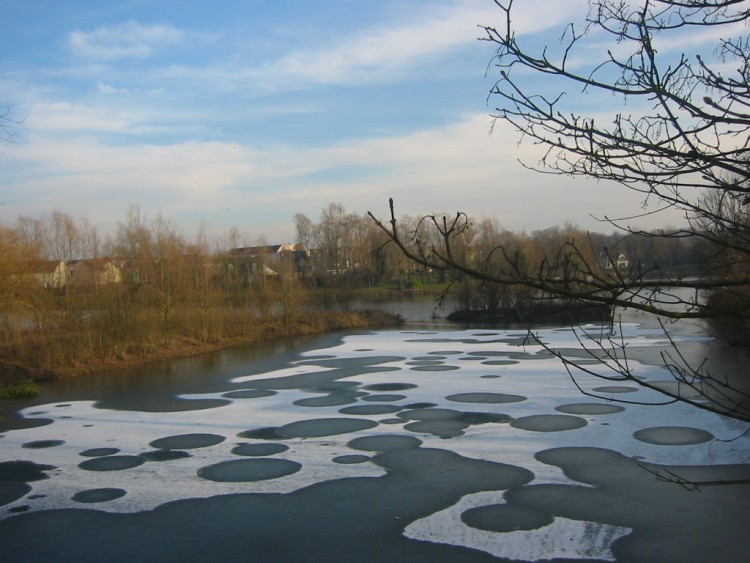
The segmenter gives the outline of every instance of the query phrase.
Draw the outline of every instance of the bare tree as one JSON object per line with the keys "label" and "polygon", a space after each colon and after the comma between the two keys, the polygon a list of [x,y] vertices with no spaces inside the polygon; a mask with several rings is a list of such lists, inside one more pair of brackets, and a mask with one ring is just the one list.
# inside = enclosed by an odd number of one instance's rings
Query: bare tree
{"label": "bare tree", "polygon": [[124,223],[118,223],[113,250],[126,260],[127,282],[137,284],[148,280],[152,261],[152,235],[146,224],[146,217],[141,211],[139,206],[130,204]]}
{"label": "bare tree", "polygon": [[[571,237],[531,267],[502,243],[480,257],[457,253],[460,238],[470,236],[470,221],[463,212],[450,216],[429,215],[419,225],[428,226],[438,235],[438,243],[430,242],[417,229],[405,230],[398,224],[392,200],[389,221],[375,221],[408,257],[431,268],[453,271],[487,282],[530,288],[539,296],[641,310],[668,319],[708,319],[719,325],[732,321],[743,332],[750,330],[750,188],[748,139],[750,132],[750,39],[747,26],[750,15],[750,3],[744,0],[591,0],[587,15],[561,29],[559,42],[537,50],[522,43],[513,21],[517,8],[513,0],[495,0],[503,25],[482,27],[485,39],[497,49],[492,65],[499,76],[488,97],[496,104],[493,127],[514,127],[523,140],[543,147],[542,159],[524,166],[545,173],[584,176],[619,184],[643,195],[644,215],[679,209],[685,219],[684,227],[647,232],[630,225],[636,218],[602,217],[625,235],[693,239],[708,243],[718,267],[709,278],[694,279],[668,275],[658,266],[637,262],[620,267],[611,248],[596,248],[590,238]],[[715,400],[707,407],[742,420],[750,420],[750,395],[718,375],[667,357],[664,362],[684,389],[701,398],[693,402],[705,408],[704,397]],[[640,383],[615,348],[594,351],[614,368],[612,377]],[[589,108],[604,100],[623,102],[607,116]],[[672,399],[689,401],[684,391],[659,389]]]}
{"label": "bare tree", "polygon": [[347,212],[341,203],[331,203],[321,211],[319,223],[316,230],[316,246],[324,266],[331,275],[339,275],[349,268],[346,244],[347,226]]}
{"label": "bare tree", "polygon": [[86,217],[81,219],[79,227],[81,259],[92,259],[100,257],[101,241],[97,230]]}
{"label": "bare tree", "polygon": [[74,219],[69,215],[58,210],[53,210],[50,216],[47,232],[47,245],[52,259],[66,262],[70,262],[75,259],[80,258],[81,246],[81,235],[78,227]]}
{"label": "bare tree", "polygon": [[30,250],[29,259],[37,259],[43,257],[45,246],[45,225],[43,219],[34,218],[27,216],[18,216],[15,222],[14,229],[16,235],[25,248]]}
{"label": "bare tree", "polygon": [[294,220],[296,235],[295,242],[308,248],[310,247],[314,236],[314,226],[311,220],[303,213],[296,213],[294,216]]}

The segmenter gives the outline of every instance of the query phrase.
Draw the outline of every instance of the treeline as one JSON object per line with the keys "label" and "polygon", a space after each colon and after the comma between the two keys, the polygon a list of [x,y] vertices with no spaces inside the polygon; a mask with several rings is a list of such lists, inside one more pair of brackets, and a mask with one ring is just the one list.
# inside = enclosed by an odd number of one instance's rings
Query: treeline
{"label": "treeline", "polygon": [[[661,236],[661,229],[639,235],[614,232],[608,234],[589,232],[570,224],[529,232],[517,232],[503,228],[496,218],[479,218],[465,217],[467,229],[450,241],[453,252],[477,266],[490,262],[500,268],[504,260],[498,250],[523,262],[528,270],[537,269],[544,263],[553,260],[572,243],[591,265],[598,264],[603,268],[614,265],[620,257],[628,263],[625,269],[667,276],[686,275],[704,275],[716,249],[705,240]],[[329,204],[321,213],[317,224],[301,212],[294,216],[296,241],[313,250],[318,274],[341,275],[353,286],[396,282],[402,285],[415,280],[423,282],[444,282],[451,278],[449,274],[426,270],[404,258],[398,249],[385,244],[388,239],[368,215],[349,212],[340,204]],[[439,233],[424,216],[405,215],[398,220],[399,228],[405,237],[425,248],[443,248]],[[450,223],[456,213],[434,214],[440,220],[444,215]]]}
{"label": "treeline", "polygon": [[[546,300],[551,295],[540,288],[547,283],[575,285],[583,281],[624,278],[645,280],[707,275],[715,249],[711,244],[699,240],[660,236],[662,231],[623,234],[616,232],[609,234],[587,232],[571,224],[525,233],[503,229],[495,218],[475,220],[457,213],[444,219],[442,215],[429,219],[405,217],[401,221],[401,233],[410,232],[409,249],[417,255],[436,249],[444,254],[450,252],[452,262],[467,266],[480,275],[472,276],[453,275],[456,291],[460,293],[462,307],[466,309],[481,309],[492,311],[526,306]],[[509,283],[499,284],[493,281],[482,281],[483,273],[490,280],[505,279]],[[514,283],[518,280],[533,280],[541,283]]]}
{"label": "treeline", "polygon": [[[0,360],[7,365],[20,365],[36,370],[82,370],[136,358],[151,358],[170,350],[184,353],[231,341],[251,341],[279,335],[297,334],[371,322],[346,310],[346,300],[332,297],[355,288],[414,289],[430,284],[446,284],[457,279],[452,272],[426,270],[407,260],[367,215],[347,211],[341,204],[328,204],[315,222],[301,213],[294,216],[295,240],[290,246],[269,245],[261,238],[252,242],[235,227],[217,236],[204,226],[189,240],[174,220],[159,215],[148,217],[133,205],[108,235],[101,236],[87,219],[75,219],[59,210],[38,218],[18,217],[13,224],[0,226]],[[628,262],[686,271],[703,261],[706,250],[677,239],[591,234],[569,225],[526,234],[502,229],[495,219],[474,220],[465,234],[452,242],[454,251],[478,263],[491,264],[500,247],[505,256],[533,270],[546,262],[567,243],[576,239],[591,262],[607,268],[623,256]],[[456,286],[488,307],[516,297],[504,288],[463,280]],[[420,217],[402,217],[403,229],[427,248],[435,230],[425,229]],[[501,259],[493,267],[504,267]]]}
{"label": "treeline", "polygon": [[58,211],[39,218],[19,217],[13,225],[0,225],[0,372],[13,373],[73,372],[95,369],[128,361],[201,351],[231,342],[247,342],[332,329],[360,327],[392,320],[347,310],[328,295],[319,299],[311,257],[306,249],[279,254],[261,240],[252,245],[236,228],[219,237],[210,235],[207,228],[201,228],[193,239],[185,238],[175,221],[158,215],[150,219],[133,205],[111,234],[102,238],[86,219],[78,220]]}

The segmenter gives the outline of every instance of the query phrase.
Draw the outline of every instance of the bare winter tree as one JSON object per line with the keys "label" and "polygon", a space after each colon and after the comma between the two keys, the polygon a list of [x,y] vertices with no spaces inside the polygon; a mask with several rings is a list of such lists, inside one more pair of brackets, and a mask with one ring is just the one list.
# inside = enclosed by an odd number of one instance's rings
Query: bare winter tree
{"label": "bare winter tree", "polygon": [[[636,218],[602,217],[628,236],[695,239],[710,247],[713,275],[695,280],[666,274],[660,267],[633,262],[619,266],[611,248],[594,248],[590,239],[569,239],[555,252],[532,264],[502,245],[480,256],[455,253],[459,237],[473,237],[467,215],[424,217],[418,229],[405,230],[398,224],[392,200],[389,221],[375,221],[409,258],[430,268],[448,270],[487,282],[533,289],[536,297],[630,308],[656,314],[663,319],[704,318],[728,334],[742,334],[745,346],[750,329],[750,150],[747,145],[750,133],[750,38],[748,31],[750,4],[747,0],[590,0],[588,14],[560,30],[560,41],[537,50],[522,43],[513,21],[518,8],[512,0],[495,0],[503,23],[498,27],[482,26],[483,39],[497,48],[492,64],[499,77],[488,97],[496,104],[493,127],[513,127],[523,140],[543,147],[543,158],[523,166],[546,173],[583,176],[616,183],[643,195],[644,215],[679,209],[686,220],[682,228],[648,233],[630,225]],[[672,390],[659,389],[672,399],[685,401],[750,422],[750,397],[739,385],[673,358],[664,361],[680,385]],[[614,349],[596,350],[613,368],[612,379],[627,379],[641,384]],[[623,103],[608,115],[587,108],[611,106],[614,99]],[[420,233],[427,225],[438,235],[439,243],[429,242]]]}
{"label": "bare winter tree", "polygon": [[311,220],[303,213],[296,213],[294,216],[294,222],[296,235],[295,242],[296,244],[303,245],[308,248],[311,247],[314,236],[314,226]]}

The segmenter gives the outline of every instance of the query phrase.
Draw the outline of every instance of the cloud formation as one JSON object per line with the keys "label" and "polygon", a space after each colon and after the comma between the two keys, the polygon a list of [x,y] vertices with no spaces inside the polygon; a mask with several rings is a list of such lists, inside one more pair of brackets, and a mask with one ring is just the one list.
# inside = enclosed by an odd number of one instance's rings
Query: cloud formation
{"label": "cloud formation", "polygon": [[[218,7],[195,0],[184,0],[178,13],[158,3],[102,4],[97,11],[80,12],[59,2],[50,2],[41,16],[26,3],[18,3],[9,14],[9,40],[17,43],[17,55],[0,61],[0,88],[23,123],[17,144],[5,146],[0,158],[1,222],[12,222],[16,215],[41,215],[55,208],[87,218],[104,230],[113,227],[133,202],[147,212],[172,216],[189,230],[205,220],[220,229],[233,225],[273,240],[290,240],[293,214],[300,211],[314,219],[329,202],[340,202],[351,211],[385,210],[389,196],[397,200],[400,214],[460,209],[475,215],[496,215],[507,228],[532,230],[570,221],[596,229],[588,214],[636,208],[640,201],[626,192],[564,178],[536,175],[519,165],[518,160],[533,164],[538,158],[533,145],[521,144],[514,130],[500,126],[491,137],[487,93],[495,78],[484,74],[494,53],[493,45],[476,39],[483,34],[479,25],[502,25],[502,14],[491,0],[385,0],[376,3],[308,1],[290,12],[284,3],[230,0]],[[588,0],[526,0],[515,22],[524,41],[556,44],[562,23],[586,14]]]}
{"label": "cloud formation", "polygon": [[162,46],[178,44],[185,39],[185,32],[169,25],[143,25],[135,21],[129,21],[116,25],[97,28],[91,31],[74,30],[69,34],[69,46],[75,55],[86,58],[100,60],[113,60],[127,58],[145,58],[151,56],[155,50]]}

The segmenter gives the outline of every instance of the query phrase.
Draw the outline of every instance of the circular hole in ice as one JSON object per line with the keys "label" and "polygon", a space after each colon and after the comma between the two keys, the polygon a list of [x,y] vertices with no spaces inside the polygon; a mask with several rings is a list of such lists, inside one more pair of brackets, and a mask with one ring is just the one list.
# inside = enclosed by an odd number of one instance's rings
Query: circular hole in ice
{"label": "circular hole in ice", "polygon": [[427,372],[436,372],[451,371],[460,370],[459,366],[449,365],[418,365],[410,367],[410,370],[414,371]]}
{"label": "circular hole in ice", "polygon": [[374,391],[401,391],[415,388],[418,386],[414,384],[402,383],[380,383],[378,384],[374,384],[368,385],[363,387],[363,389]]}
{"label": "circular hole in ice", "polygon": [[246,389],[244,390],[240,390],[228,392],[223,394],[222,397],[227,398],[231,398],[238,399],[243,398],[247,399],[269,397],[277,394],[278,392],[273,390],[259,389]]}
{"label": "circular hole in ice", "polygon": [[225,436],[203,433],[193,433],[191,434],[184,434],[165,437],[153,441],[149,443],[150,447],[161,449],[194,449],[212,446],[220,443],[225,440]]}
{"label": "circular hole in ice", "polygon": [[162,462],[169,461],[191,457],[191,454],[185,451],[177,450],[158,449],[156,450],[142,453],[141,455],[146,461],[155,462]]}
{"label": "circular hole in ice", "polygon": [[496,404],[521,402],[527,400],[527,397],[516,395],[499,393],[477,392],[468,392],[464,393],[454,394],[446,397],[447,400],[466,403],[489,403]]}
{"label": "circular hole in ice", "polygon": [[122,497],[127,493],[124,489],[116,488],[101,488],[97,489],[92,489],[79,492],[73,495],[72,500],[81,503],[99,503],[114,500]]}
{"label": "circular hole in ice", "polygon": [[557,411],[569,414],[580,415],[598,415],[619,413],[625,410],[624,406],[601,403],[574,403],[572,404],[561,405],[555,408]]}
{"label": "circular hole in ice", "polygon": [[87,457],[100,457],[113,455],[119,453],[121,450],[118,448],[101,447],[103,448],[94,448],[83,451],[79,453],[80,456]]}
{"label": "circular hole in ice", "polygon": [[333,463],[344,464],[357,464],[366,462],[370,460],[369,456],[353,454],[345,455],[338,456],[332,459]]}
{"label": "circular hole in ice", "polygon": [[429,408],[427,409],[415,409],[409,410],[399,413],[398,417],[401,418],[411,420],[445,420],[458,418],[463,414],[459,411],[450,409],[436,408]]}
{"label": "circular hole in ice", "polygon": [[424,402],[417,402],[415,403],[411,403],[403,406],[404,409],[425,409],[435,407],[438,405],[436,403]]}
{"label": "circular hole in ice", "polygon": [[636,387],[620,386],[604,386],[602,387],[598,387],[593,389],[593,391],[604,393],[630,393],[639,391]]}
{"label": "circular hole in ice", "polygon": [[578,429],[586,426],[588,422],[584,419],[576,416],[560,415],[533,415],[517,418],[511,421],[511,426],[525,430],[539,432],[557,432]]}
{"label": "circular hole in ice", "polygon": [[362,397],[361,398],[362,401],[375,402],[389,402],[398,401],[406,398],[406,395],[392,394],[374,394]]}
{"label": "circular hole in ice", "polygon": [[706,430],[690,427],[662,426],[648,428],[637,431],[632,435],[639,441],[655,445],[665,445],[669,446],[690,445],[704,443],[714,439],[714,435]]}
{"label": "circular hole in ice", "polygon": [[485,506],[469,509],[461,514],[461,520],[470,527],[477,529],[494,532],[509,532],[521,530],[531,530],[538,529],[551,524],[555,518],[550,514],[526,507],[501,504]]}
{"label": "circular hole in ice", "polygon": [[518,364],[519,362],[515,360],[486,360],[482,362],[483,365],[494,366],[506,366],[514,364]]}
{"label": "circular hole in ice", "polygon": [[65,444],[65,440],[55,440],[52,439],[48,440],[40,440],[28,442],[22,444],[22,448],[33,449],[38,449],[49,448],[59,446]]}
{"label": "circular hole in ice", "polygon": [[282,435],[290,438],[305,437],[316,437],[337,435],[365,430],[375,427],[378,423],[370,420],[350,418],[323,418],[298,421],[281,426],[277,431]]}
{"label": "circular hole in ice", "polygon": [[205,479],[218,482],[251,482],[267,480],[278,478],[296,473],[302,468],[301,464],[288,460],[272,458],[262,458],[258,459],[243,459],[226,461],[204,467],[198,470],[198,475]]}
{"label": "circular hole in ice", "polygon": [[402,410],[401,406],[382,404],[383,405],[374,404],[370,404],[368,405],[356,405],[339,409],[339,412],[343,414],[360,415],[377,415],[393,413]]}
{"label": "circular hole in ice", "polygon": [[276,443],[263,443],[259,444],[242,444],[233,448],[231,452],[235,455],[253,457],[261,457],[273,455],[286,451],[290,448],[284,444]]}
{"label": "circular hole in ice", "polygon": [[262,427],[241,432],[237,434],[237,437],[250,439],[271,440],[282,440],[286,438],[286,436],[280,435],[278,427]]}
{"label": "circular hole in ice", "polygon": [[122,455],[114,455],[94,458],[81,462],[78,467],[85,470],[94,471],[117,471],[136,467],[141,465],[146,461],[142,456]]}
{"label": "circular hole in ice", "polygon": [[397,424],[401,424],[405,423],[403,419],[391,417],[392,418],[388,418],[380,419],[377,421],[381,424],[389,424],[393,425]]}

